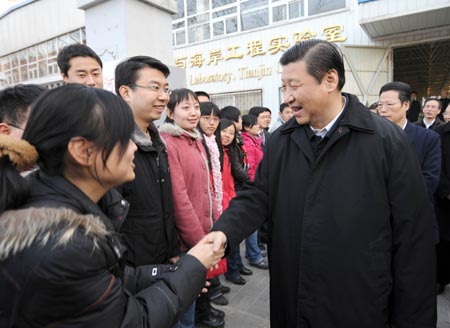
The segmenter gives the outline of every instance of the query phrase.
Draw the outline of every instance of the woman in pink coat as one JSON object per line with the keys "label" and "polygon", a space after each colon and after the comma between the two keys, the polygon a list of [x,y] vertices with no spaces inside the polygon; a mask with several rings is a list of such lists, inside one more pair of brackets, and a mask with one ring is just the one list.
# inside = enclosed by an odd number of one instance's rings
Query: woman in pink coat
{"label": "woman in pink coat", "polygon": [[[161,126],[159,130],[167,145],[170,173],[172,181],[172,189],[174,208],[174,217],[180,243],[180,248],[183,252],[188,250],[209,233],[213,224],[218,218],[218,209],[213,191],[213,187],[209,170],[208,158],[202,142],[202,138],[197,129],[200,117],[200,107],[197,97],[194,92],[188,89],[177,89],[172,92],[167,108],[167,116],[166,123]],[[209,311],[206,318],[196,318],[199,322],[208,323],[212,320],[218,327],[223,321],[223,313],[217,313],[220,317],[209,315],[214,309]],[[194,315],[194,311],[184,314],[181,327],[194,327],[190,320]],[[206,305],[210,310],[209,298]]]}

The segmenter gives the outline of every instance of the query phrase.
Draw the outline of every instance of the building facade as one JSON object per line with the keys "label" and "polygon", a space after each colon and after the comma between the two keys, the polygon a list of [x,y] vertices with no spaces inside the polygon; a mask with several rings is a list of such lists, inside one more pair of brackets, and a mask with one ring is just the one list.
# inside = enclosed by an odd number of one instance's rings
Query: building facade
{"label": "building facade", "polygon": [[[380,87],[395,78],[410,83],[420,96],[425,97],[439,94],[440,89],[449,86],[450,61],[444,57],[450,53],[450,3],[446,0],[358,0],[192,0],[178,0],[178,13],[173,17],[172,38],[174,49],[175,65],[186,70],[187,84],[190,89],[207,91],[219,106],[235,105],[244,112],[254,105],[268,106],[275,113],[283,99],[280,89],[281,68],[278,63],[280,57],[288,47],[298,42],[312,38],[324,39],[338,44],[345,58],[347,80],[344,91],[356,94],[364,104],[369,104],[377,100]],[[424,71],[434,69],[433,77],[424,76]],[[431,59],[428,49],[432,47],[437,58]],[[403,49],[403,57],[395,55],[397,51]]]}

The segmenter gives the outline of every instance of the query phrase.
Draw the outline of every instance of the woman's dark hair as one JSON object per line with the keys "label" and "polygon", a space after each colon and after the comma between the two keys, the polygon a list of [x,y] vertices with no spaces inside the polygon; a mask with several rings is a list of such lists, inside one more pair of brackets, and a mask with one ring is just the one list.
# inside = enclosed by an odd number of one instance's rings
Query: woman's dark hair
{"label": "woman's dark hair", "polygon": [[[184,88],[180,88],[182,89],[177,89],[173,90],[170,96],[170,99],[167,105],[167,109],[172,113],[174,112],[176,106],[182,102],[186,100],[189,100],[191,97],[199,103],[197,95],[192,91],[192,90]],[[164,122],[173,123],[173,120],[167,116]]]}
{"label": "woman's dark hair", "polygon": [[69,84],[48,92],[45,97],[41,97],[33,106],[23,137],[27,141],[35,147],[39,154],[38,164],[43,171],[50,175],[62,175],[65,165],[65,157],[69,141],[75,137],[82,137],[94,143],[96,147],[102,151],[102,158],[104,166],[114,148],[118,143],[120,156],[124,155],[134,128],[134,121],[130,107],[124,100],[108,91],[76,84]]}
{"label": "woman's dark hair", "polygon": [[324,40],[316,39],[311,39],[296,44],[289,48],[281,57],[279,62],[283,66],[299,61],[304,60],[307,68],[308,74],[312,76],[321,84],[323,78],[326,73],[333,69],[337,72],[339,81],[338,82],[338,90],[342,90],[345,83],[345,71],[343,58],[339,49],[335,44]]}
{"label": "woman's dark hair", "polygon": [[255,125],[257,125],[257,117],[253,115],[243,115],[242,118],[242,122],[243,128],[250,128]]}
{"label": "woman's dark hair", "polygon": [[[65,167],[67,150],[70,140],[75,137],[82,137],[92,142],[101,152],[104,166],[115,146],[119,144],[119,159],[123,156],[128,146],[134,127],[134,121],[131,110],[127,103],[119,97],[105,90],[87,87],[79,84],[70,84],[49,91],[32,106],[31,112],[22,138],[35,147],[39,155],[38,164],[41,170],[50,175],[62,175]],[[9,158],[5,156],[0,160],[0,212],[11,208],[15,208],[25,202],[28,194],[28,189],[24,180],[13,166]],[[3,192],[6,187],[10,188],[7,192]]]}
{"label": "woman's dark hair", "polygon": [[221,118],[225,118],[231,120],[235,122],[238,122],[241,115],[241,113],[239,109],[237,107],[233,106],[227,106],[223,108],[222,109],[220,113],[221,117]]}
{"label": "woman's dark hair", "polygon": [[201,116],[210,116],[211,114],[215,116],[220,117],[220,110],[217,105],[212,102],[201,102],[200,105]]}
{"label": "woman's dark hair", "polygon": [[230,126],[234,126],[235,131],[233,140],[229,146],[234,147],[238,147],[237,140],[237,130],[236,126],[233,121],[225,118],[224,118],[220,120],[219,130],[221,131],[229,127]]}

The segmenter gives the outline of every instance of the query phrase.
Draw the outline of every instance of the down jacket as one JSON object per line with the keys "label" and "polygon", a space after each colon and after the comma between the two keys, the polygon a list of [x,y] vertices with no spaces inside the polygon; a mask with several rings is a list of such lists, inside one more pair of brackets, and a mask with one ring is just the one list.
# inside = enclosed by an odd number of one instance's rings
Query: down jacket
{"label": "down jacket", "polygon": [[205,281],[206,269],[196,258],[185,254],[177,265],[144,266],[134,269],[128,267],[123,271],[123,248],[109,220],[89,198],[65,178],[56,176],[48,176],[39,171],[31,175],[31,196],[24,209],[4,212],[0,219],[0,320],[0,327],[140,327],[163,328],[172,326],[179,317],[195,300]]}
{"label": "down jacket", "polygon": [[218,218],[218,209],[212,187],[211,175],[209,171],[206,152],[202,143],[200,133],[196,130],[189,133],[174,124],[166,123],[159,128],[160,133],[166,142],[171,173],[175,221],[180,240],[180,246],[181,250],[188,250],[203,238],[210,230],[213,224]]}

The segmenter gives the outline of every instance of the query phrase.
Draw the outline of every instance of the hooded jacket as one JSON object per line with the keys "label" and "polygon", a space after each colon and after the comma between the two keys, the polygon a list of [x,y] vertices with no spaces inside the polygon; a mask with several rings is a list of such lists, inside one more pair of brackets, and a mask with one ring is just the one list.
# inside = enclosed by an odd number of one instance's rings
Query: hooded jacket
{"label": "hooded jacket", "polygon": [[174,124],[167,123],[158,128],[167,145],[169,162],[173,184],[173,196],[175,220],[179,237],[181,242],[180,249],[185,250],[190,249],[207,234],[218,217],[218,209],[213,192],[206,152],[203,146],[200,133],[196,130],[189,133]]}

